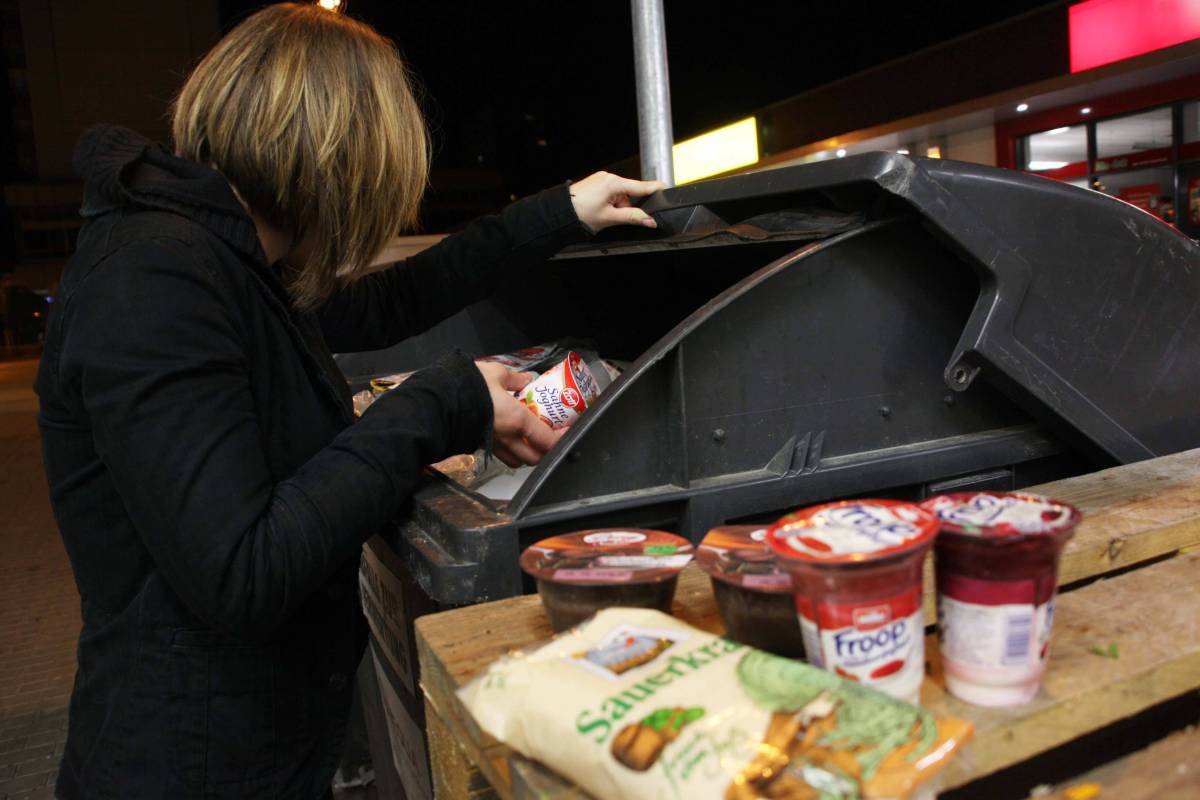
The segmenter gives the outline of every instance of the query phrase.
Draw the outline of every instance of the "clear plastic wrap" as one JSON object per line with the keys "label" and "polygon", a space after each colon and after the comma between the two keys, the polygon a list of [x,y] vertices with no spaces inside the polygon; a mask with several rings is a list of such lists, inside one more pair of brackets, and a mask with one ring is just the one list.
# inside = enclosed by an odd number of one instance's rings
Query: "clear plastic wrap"
{"label": "clear plastic wrap", "polygon": [[970,722],[943,717],[803,663],[765,653],[691,627],[661,612],[643,609],[611,608],[533,651],[504,656],[458,693],[483,730],[526,756],[546,765],[599,798],[670,798],[740,800],[775,798],[823,800],[920,797],[933,790],[935,777],[971,733]]}

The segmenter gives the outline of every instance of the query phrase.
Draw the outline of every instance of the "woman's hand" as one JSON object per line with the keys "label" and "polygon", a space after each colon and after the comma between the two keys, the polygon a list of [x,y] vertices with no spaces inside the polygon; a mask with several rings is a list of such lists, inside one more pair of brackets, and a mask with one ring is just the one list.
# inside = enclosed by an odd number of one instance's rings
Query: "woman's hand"
{"label": "woman's hand", "polygon": [[605,172],[597,172],[569,186],[573,205],[578,218],[594,233],[608,227],[620,224],[635,224],[654,228],[658,226],[652,217],[640,209],[632,206],[631,198],[644,197],[666,188],[666,184],[658,181],[641,181],[625,178]]}
{"label": "woman's hand", "polygon": [[536,377],[533,373],[515,372],[500,364],[488,362],[477,362],[476,366],[481,372],[488,387],[494,409],[493,426],[493,449],[496,456],[508,466],[515,467],[525,464],[537,464],[541,458],[566,432],[565,428],[555,431],[544,423],[513,395]]}

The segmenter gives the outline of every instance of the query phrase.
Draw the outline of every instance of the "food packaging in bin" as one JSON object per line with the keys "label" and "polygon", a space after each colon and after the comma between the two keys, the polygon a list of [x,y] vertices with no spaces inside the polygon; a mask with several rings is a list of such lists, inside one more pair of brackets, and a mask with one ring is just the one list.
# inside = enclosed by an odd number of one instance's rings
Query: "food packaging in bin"
{"label": "food packaging in bin", "polygon": [[472,603],[533,590],[516,565],[520,551],[542,538],[573,530],[619,526],[677,531],[695,543],[718,524],[769,522],[798,507],[840,498],[876,495],[918,500],[949,491],[1001,491],[1200,446],[1200,372],[1182,366],[1200,362],[1200,249],[1195,242],[1136,208],[1098,193],[1033,176],[965,163],[876,153],[707,181],[663,191],[644,203],[658,229],[614,228],[565,252],[430,331],[386,352],[338,357],[351,382],[418,368],[453,346],[481,355],[574,338],[587,341],[601,356],[630,363],[507,500],[494,500],[437,472],[429,472],[393,542],[426,593],[440,604]]}

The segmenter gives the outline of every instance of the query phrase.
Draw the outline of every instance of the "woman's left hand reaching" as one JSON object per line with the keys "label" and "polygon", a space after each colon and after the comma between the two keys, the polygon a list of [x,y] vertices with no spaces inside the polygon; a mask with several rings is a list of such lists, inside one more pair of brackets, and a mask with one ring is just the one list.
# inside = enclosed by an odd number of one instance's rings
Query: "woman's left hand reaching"
{"label": "woman's left hand reaching", "polygon": [[569,186],[573,205],[579,220],[595,233],[608,227],[621,224],[633,224],[653,228],[657,227],[655,220],[647,213],[632,205],[631,199],[647,196],[666,188],[666,184],[659,181],[641,181],[625,178],[605,172],[597,172]]}
{"label": "woman's left hand reaching", "polygon": [[475,362],[487,385],[493,405],[493,452],[502,462],[511,467],[537,464],[545,453],[549,451],[566,432],[566,428],[553,431],[512,394],[522,389],[537,375],[530,373],[513,371],[498,363]]}

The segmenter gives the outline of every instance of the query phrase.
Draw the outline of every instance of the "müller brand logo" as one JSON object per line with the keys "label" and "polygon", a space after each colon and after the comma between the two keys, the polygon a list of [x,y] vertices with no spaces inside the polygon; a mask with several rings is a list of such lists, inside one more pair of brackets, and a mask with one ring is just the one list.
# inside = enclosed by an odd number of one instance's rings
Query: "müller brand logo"
{"label": "m\u00fcller brand logo", "polygon": [[859,608],[853,610],[853,621],[854,627],[860,630],[869,630],[881,626],[891,619],[890,609],[885,605]]}

